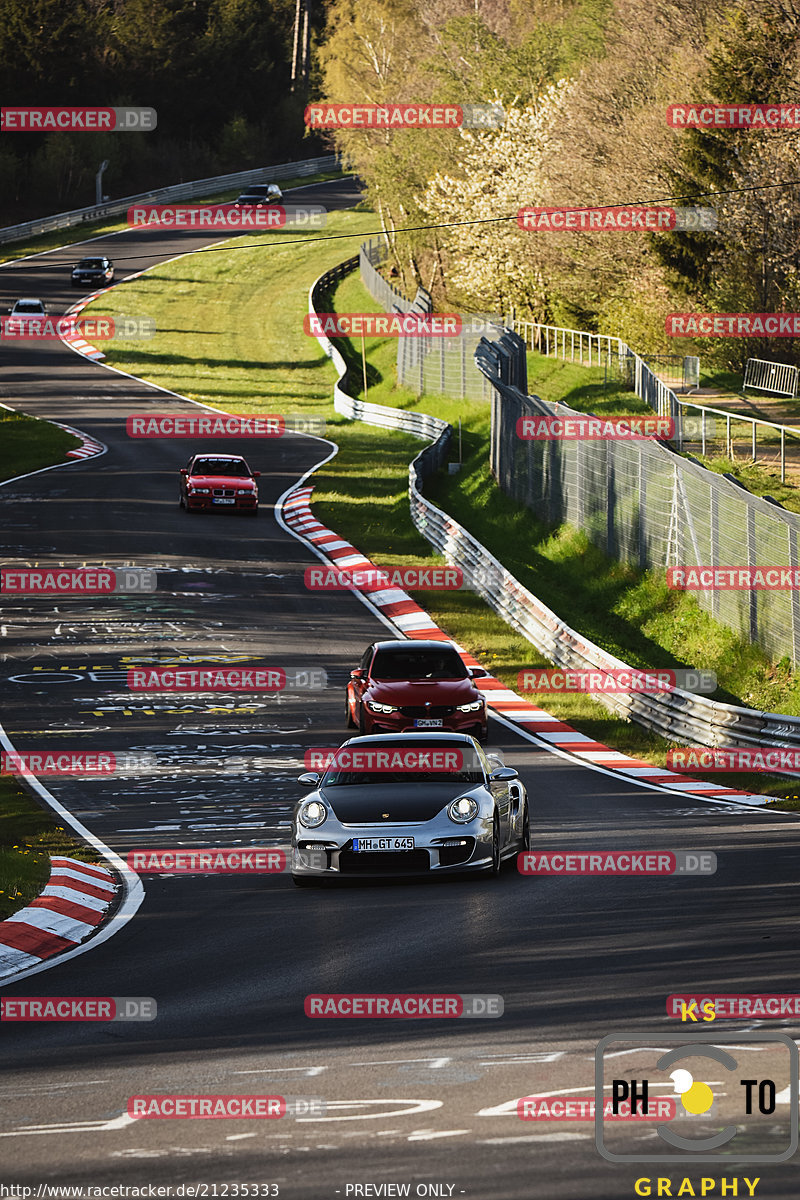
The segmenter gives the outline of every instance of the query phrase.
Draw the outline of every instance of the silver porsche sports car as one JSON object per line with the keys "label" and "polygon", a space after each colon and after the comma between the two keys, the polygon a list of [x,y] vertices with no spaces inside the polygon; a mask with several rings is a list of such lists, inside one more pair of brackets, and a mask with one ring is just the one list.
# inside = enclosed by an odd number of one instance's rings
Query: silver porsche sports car
{"label": "silver porsche sports car", "polygon": [[326,767],[301,775],[298,782],[313,790],[294,807],[292,839],[292,877],[299,887],[327,879],[473,873],[497,876],[503,860],[530,847],[528,797],[516,770],[504,766],[498,757],[486,754],[477,741],[467,734],[418,732],[354,737],[343,744]]}

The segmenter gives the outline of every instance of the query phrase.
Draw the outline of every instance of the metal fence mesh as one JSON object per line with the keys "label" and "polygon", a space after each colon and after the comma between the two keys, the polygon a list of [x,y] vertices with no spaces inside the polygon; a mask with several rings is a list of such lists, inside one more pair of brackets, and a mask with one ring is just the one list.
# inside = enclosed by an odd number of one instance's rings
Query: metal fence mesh
{"label": "metal fence mesh", "polygon": [[[569,523],[579,528],[608,555],[644,569],[664,569],[669,566],[797,567],[800,518],[738,488],[735,484],[674,453],[656,441],[568,440],[551,441],[523,440],[517,433],[517,419],[540,415],[581,416],[563,405],[552,405],[526,394],[503,380],[503,363],[492,345],[484,341],[476,354],[482,370],[493,380],[491,466],[500,488],[549,524]],[[800,593],[785,588],[780,590],[711,590],[694,592],[702,608],[747,640],[759,645],[774,661],[786,657],[796,664],[800,659]]]}
{"label": "metal fence mesh", "polygon": [[[397,346],[397,367],[398,381],[418,394],[433,393],[455,398],[489,400],[491,396],[491,384],[476,368],[474,357],[476,347],[483,336],[496,337],[502,333],[501,319],[493,315],[472,314],[463,316],[464,328],[458,337],[400,337]],[[432,311],[431,296],[425,289],[419,288],[412,302],[386,280],[375,268],[389,257],[385,242],[372,239],[361,246],[360,269],[362,281],[372,297],[387,311],[427,313]]]}

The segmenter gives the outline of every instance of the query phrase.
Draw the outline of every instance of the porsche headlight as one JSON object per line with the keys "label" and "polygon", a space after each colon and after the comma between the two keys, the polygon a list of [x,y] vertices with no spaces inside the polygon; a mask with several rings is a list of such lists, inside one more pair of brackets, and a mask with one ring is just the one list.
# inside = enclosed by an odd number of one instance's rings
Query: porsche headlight
{"label": "porsche headlight", "polygon": [[459,712],[474,712],[480,710],[484,704],[483,698],[469,703],[457,706]]}
{"label": "porsche headlight", "polygon": [[479,806],[477,801],[471,796],[463,796],[452,801],[448,807],[447,812],[450,819],[456,823],[465,824],[473,820],[477,815],[479,811]]}
{"label": "porsche headlight", "polygon": [[399,710],[396,706],[380,703],[370,700],[366,702],[370,710],[375,712],[388,714],[396,712]]}
{"label": "porsche headlight", "polygon": [[324,823],[328,815],[328,811],[326,805],[318,800],[310,799],[303,803],[299,810],[298,817],[301,824],[308,828],[314,828]]}

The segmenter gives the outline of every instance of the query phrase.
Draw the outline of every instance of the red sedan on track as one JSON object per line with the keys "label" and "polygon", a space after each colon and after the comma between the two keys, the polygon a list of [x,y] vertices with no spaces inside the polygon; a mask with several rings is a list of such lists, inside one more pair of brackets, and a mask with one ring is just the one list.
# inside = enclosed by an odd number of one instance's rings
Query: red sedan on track
{"label": "red sedan on track", "polygon": [[186,467],[180,469],[180,506],[190,512],[230,509],[245,512],[255,517],[258,512],[258,489],[255,480],[260,476],[260,472],[251,470],[243,457],[239,456],[208,453],[192,455]]}
{"label": "red sedan on track", "polygon": [[380,641],[368,647],[358,668],[351,672],[346,698],[346,720],[349,727],[358,727],[361,734],[439,729],[469,734],[483,741],[487,735],[487,715],[484,697],[474,684],[472,679],[488,675],[482,667],[467,668],[453,644],[449,642],[405,639]]}

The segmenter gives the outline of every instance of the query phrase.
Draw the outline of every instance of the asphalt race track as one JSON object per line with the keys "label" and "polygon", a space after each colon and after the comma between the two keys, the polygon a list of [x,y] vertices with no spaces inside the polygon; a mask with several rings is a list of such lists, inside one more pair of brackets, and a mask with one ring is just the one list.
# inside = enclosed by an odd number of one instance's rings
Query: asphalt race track
{"label": "asphalt race track", "polygon": [[[795,818],[651,791],[577,765],[492,720],[489,739],[521,773],[530,794],[533,845],[541,849],[714,850],[717,875],[680,878],[525,878],[509,864],[498,881],[410,883],[298,891],[287,876],[144,876],[145,898],[137,913],[105,942],[3,989],[3,996],[148,996],[157,999],[158,1018],[142,1023],[3,1024],[0,1088],[0,1155],[5,1183],[205,1185],[275,1184],[281,1196],[323,1198],[358,1194],[353,1185],[411,1184],[411,1195],[598,1200],[634,1195],[634,1179],[666,1173],[657,1166],[608,1163],[597,1154],[592,1122],[565,1127],[519,1121],[515,1099],[535,1092],[591,1093],[597,1041],[618,1028],[633,1030],[645,1046],[681,1025],[664,1018],[669,993],[796,993],[799,826]],[[273,502],[330,451],[326,442],[294,434],[269,442],[224,442],[262,471],[260,518],[189,516],[177,507],[177,470],[197,446],[184,441],[128,439],[124,419],[132,411],[198,411],[51,342],[1,352],[0,400],[14,408],[75,426],[109,447],[104,456],[24,478],[0,487],[2,564],[133,565],[158,569],[157,592],[97,599],[9,597],[0,614],[0,708],[4,727],[17,749],[58,748],[147,752],[158,759],[158,773],[126,779],[45,781],[59,802],[118,854],[142,847],[285,845],[305,749],[343,740],[343,685],[365,646],[386,628],[354,595],[305,591],[302,571],[317,560],[274,521]],[[325,669],[328,689],[279,696],[139,697],[125,689],[125,672],[134,662],[210,659]],[[504,1016],[485,1020],[313,1020],[304,1016],[304,996],[317,993],[500,993]],[[270,1121],[138,1121],[126,1116],[128,1096],[164,1092],[323,1097],[326,1115]],[[40,296],[57,312],[75,300],[64,265],[81,256],[74,246],[0,269],[0,310],[22,295]],[[203,234],[132,231],[90,242],[85,251],[127,260],[122,276],[207,243]],[[724,1174],[760,1176],[758,1196],[797,1196],[795,1166],[733,1166]],[[296,191],[291,198],[347,207],[359,194],[352,180]],[[201,766],[233,755],[254,760],[239,774]],[[719,1175],[718,1168],[681,1165],[671,1175]],[[792,1032],[783,1020],[756,1026]]]}

